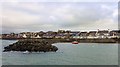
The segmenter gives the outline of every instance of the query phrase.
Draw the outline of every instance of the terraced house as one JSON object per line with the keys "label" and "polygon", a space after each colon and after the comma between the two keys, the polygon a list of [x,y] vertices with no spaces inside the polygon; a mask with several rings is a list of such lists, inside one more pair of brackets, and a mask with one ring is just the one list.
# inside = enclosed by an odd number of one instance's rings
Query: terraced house
{"label": "terraced house", "polygon": [[77,39],[90,39],[105,38],[120,38],[120,30],[110,30],[112,31],[108,30],[104,30],[92,31],[86,31],[82,32],[78,31],[71,31],[59,30],[56,32],[51,31],[45,32],[42,31],[38,32],[24,32],[16,34],[14,33],[7,34],[3,34],[2,33],[1,38],[5,39],[4,38],[8,39],[6,38],[17,38],[15,39],[19,38],[17,39],[22,38],[55,38],[59,39],[57,38],[66,39],[72,39],[70,38]]}

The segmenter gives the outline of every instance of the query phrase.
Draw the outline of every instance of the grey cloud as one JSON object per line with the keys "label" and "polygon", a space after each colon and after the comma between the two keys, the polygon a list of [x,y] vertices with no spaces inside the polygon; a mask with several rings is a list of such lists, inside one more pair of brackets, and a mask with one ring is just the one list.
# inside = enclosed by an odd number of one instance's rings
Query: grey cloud
{"label": "grey cloud", "polygon": [[[7,18],[3,18],[3,32],[11,32],[28,31],[37,31],[42,30],[46,31],[50,30],[67,29],[72,29],[76,30],[83,29],[94,29],[101,28],[101,26],[95,26],[95,25],[104,23],[108,24],[110,23],[105,21],[102,19],[107,19],[111,20],[112,18],[113,22],[109,22],[111,23],[110,27],[114,21],[116,24],[116,19],[114,20],[113,21],[112,14],[114,9],[118,9],[117,8],[113,8],[117,5],[107,3],[108,5],[103,8],[101,7],[104,4],[99,3],[100,4],[90,3],[37,3],[37,7],[36,5],[32,6],[32,7],[36,9],[31,9],[31,7],[21,7],[21,5],[20,4],[16,6],[10,8],[8,10],[6,6],[5,8],[9,11],[4,12],[5,15],[9,17]],[[24,3],[25,6],[28,3]],[[103,24],[102,26],[107,26]],[[100,22],[98,21],[101,20]],[[10,5],[8,6],[10,7]],[[108,27],[104,27],[106,28]],[[113,28],[115,28],[114,26]],[[6,14],[7,13],[9,14]]]}

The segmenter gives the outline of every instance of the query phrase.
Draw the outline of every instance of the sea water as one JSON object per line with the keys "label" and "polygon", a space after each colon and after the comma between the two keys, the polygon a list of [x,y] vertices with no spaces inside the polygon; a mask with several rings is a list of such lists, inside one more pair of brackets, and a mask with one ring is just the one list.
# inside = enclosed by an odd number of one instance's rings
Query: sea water
{"label": "sea water", "polygon": [[[54,43],[53,45],[57,46],[58,47],[58,51],[56,52],[48,52],[44,53],[42,52],[38,53],[40,52],[35,52],[27,54],[25,54],[21,52],[2,52],[2,65],[118,65],[118,44],[116,43],[81,43],[77,44],[67,43]],[[13,43],[17,41],[15,40],[2,40],[2,51],[6,45],[7,47],[8,45]]]}

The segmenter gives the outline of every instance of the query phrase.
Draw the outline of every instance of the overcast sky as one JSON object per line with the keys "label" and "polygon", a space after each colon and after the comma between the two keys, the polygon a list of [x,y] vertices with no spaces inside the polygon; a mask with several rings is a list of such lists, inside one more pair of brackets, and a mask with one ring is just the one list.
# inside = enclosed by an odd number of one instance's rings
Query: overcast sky
{"label": "overcast sky", "polygon": [[89,30],[106,29],[118,29],[118,22],[117,18],[118,12],[118,3],[116,2],[80,2],[44,2],[3,2],[2,5],[2,32],[5,33],[15,32],[32,31],[50,31],[57,31],[58,29],[73,30]]}

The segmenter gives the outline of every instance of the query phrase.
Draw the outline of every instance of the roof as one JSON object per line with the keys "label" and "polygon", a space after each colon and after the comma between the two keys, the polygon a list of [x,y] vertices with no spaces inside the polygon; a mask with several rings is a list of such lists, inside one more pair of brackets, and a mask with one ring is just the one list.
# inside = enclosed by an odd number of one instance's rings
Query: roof
{"label": "roof", "polygon": [[91,31],[88,33],[96,33],[98,31]]}
{"label": "roof", "polygon": [[98,31],[98,33],[108,33],[110,31],[106,30],[102,30],[104,31]]}
{"label": "roof", "polygon": [[86,32],[81,32],[81,34],[88,33]]}
{"label": "roof", "polygon": [[111,31],[109,32],[116,32],[120,33],[120,30],[113,30]]}

